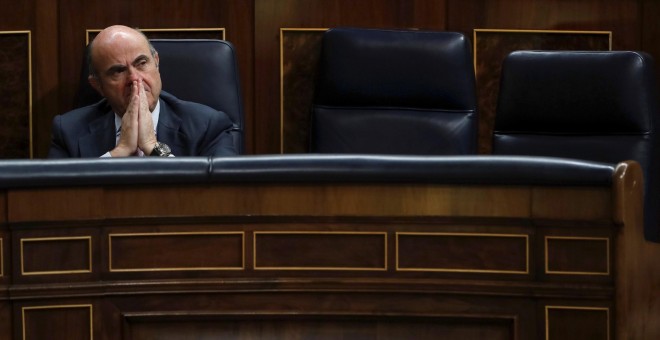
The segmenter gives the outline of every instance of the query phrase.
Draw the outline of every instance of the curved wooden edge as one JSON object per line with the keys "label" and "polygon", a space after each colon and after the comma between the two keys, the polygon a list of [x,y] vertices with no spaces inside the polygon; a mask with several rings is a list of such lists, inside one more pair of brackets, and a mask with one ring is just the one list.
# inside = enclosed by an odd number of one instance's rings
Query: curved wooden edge
{"label": "curved wooden edge", "polygon": [[616,308],[617,339],[653,339],[660,338],[660,244],[644,240],[643,176],[641,167],[636,161],[626,161],[617,165],[613,181],[614,200],[613,205],[614,221],[622,225],[619,229],[615,246]]}
{"label": "curved wooden edge", "polygon": [[[615,222],[622,224],[626,223],[631,223],[630,218],[639,218],[635,221],[641,229],[643,233],[643,210],[642,206],[643,196],[643,176],[640,164],[635,161],[625,161],[616,166],[615,172],[613,180],[614,201],[613,217]],[[638,209],[637,214],[629,214]]]}

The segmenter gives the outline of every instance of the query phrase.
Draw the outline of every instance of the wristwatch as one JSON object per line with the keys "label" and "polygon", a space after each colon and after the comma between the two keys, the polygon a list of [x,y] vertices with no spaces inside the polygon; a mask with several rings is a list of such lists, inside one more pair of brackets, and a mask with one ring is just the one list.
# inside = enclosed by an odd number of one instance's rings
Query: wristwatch
{"label": "wristwatch", "polygon": [[169,157],[171,154],[171,150],[169,146],[164,143],[160,142],[156,142],[156,144],[153,149],[149,156],[164,157]]}

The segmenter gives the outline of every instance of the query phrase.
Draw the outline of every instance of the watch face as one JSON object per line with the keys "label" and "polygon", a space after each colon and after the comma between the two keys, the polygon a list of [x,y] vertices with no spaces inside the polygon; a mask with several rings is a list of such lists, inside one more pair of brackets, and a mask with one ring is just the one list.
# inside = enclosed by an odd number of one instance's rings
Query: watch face
{"label": "watch face", "polygon": [[171,150],[168,145],[165,144],[160,142],[157,142],[151,154],[153,156],[167,157],[171,154]]}
{"label": "watch face", "polygon": [[171,152],[171,150],[168,145],[167,145],[163,143],[158,143],[159,146],[161,150],[161,154],[168,156]]}

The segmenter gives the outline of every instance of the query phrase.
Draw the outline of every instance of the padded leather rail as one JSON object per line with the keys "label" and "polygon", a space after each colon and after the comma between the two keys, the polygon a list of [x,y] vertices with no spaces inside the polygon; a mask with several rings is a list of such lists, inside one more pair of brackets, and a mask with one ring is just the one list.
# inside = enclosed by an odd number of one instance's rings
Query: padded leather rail
{"label": "padded leather rail", "polygon": [[150,184],[161,183],[202,183],[208,181],[210,160],[206,157],[152,158],[130,158],[112,159],[108,158],[94,159],[85,158],[77,159],[16,160],[0,161],[0,187],[6,188],[54,186]]}
{"label": "padded leather rail", "polygon": [[211,181],[216,182],[227,181],[320,182],[409,182],[455,184],[537,185],[547,185],[606,186],[611,184],[615,165],[567,159],[539,157],[453,156],[428,157],[418,156],[319,155],[278,155],[276,156],[261,156],[222,158],[213,159]]}
{"label": "padded leather rail", "polygon": [[0,162],[0,188],[69,186],[147,184],[170,183],[274,182],[410,182],[450,184],[543,185],[610,186],[616,164],[601,163],[559,158],[512,156],[456,156],[446,157],[347,155],[268,155],[215,158],[190,157],[182,158],[73,159],[57,160],[10,160]]}

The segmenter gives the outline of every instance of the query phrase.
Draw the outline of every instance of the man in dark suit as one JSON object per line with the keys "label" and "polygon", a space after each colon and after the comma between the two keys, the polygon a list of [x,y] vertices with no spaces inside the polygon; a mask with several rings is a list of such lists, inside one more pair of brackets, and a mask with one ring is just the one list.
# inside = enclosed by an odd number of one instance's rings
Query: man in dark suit
{"label": "man in dark suit", "polygon": [[170,94],[161,91],[162,87],[158,66],[160,57],[143,34],[135,29],[120,25],[109,27],[100,32],[89,46],[90,69],[89,82],[105,99],[98,103],[56,116],[53,121],[51,145],[48,158],[84,157],[173,156],[224,156],[237,154],[229,131],[233,123],[226,114],[203,105],[180,100]]}

